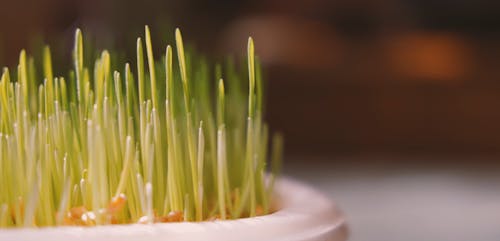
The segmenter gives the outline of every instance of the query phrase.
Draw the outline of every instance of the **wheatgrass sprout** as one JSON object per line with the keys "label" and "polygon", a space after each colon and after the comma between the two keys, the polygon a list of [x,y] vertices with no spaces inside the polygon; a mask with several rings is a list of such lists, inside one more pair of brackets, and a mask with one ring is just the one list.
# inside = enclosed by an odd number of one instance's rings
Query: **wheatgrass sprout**
{"label": "wheatgrass sprout", "polygon": [[[128,63],[123,67],[115,66],[115,53],[104,50],[94,61],[92,66],[86,66],[82,31],[76,29],[73,56],[74,69],[66,77],[58,76],[53,70],[50,47],[43,48],[42,75],[38,75],[34,59],[23,50],[20,54],[19,63],[15,72],[3,67],[0,83],[0,227],[34,227],[64,225],[80,225],[85,226],[132,223],[144,223],[232,219],[268,214],[275,209],[271,200],[275,180],[281,166],[282,138],[278,135],[273,138],[272,153],[268,154],[268,128],[262,117],[263,89],[259,66],[254,55],[253,39],[248,40],[247,74],[243,74],[231,61],[212,69],[205,59],[191,53],[186,56],[180,29],[175,30],[175,48],[168,45],[162,58],[154,59],[150,30],[146,25],[144,39],[137,38],[137,62],[135,67]],[[271,172],[266,174],[267,162],[271,163]]]}

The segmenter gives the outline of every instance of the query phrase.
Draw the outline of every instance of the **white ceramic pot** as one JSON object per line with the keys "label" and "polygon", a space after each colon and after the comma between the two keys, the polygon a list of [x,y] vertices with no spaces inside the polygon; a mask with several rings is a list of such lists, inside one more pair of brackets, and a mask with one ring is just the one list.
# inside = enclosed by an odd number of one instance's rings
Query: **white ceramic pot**
{"label": "white ceramic pot", "polygon": [[170,240],[181,241],[205,241],[209,240],[220,241],[314,241],[344,241],[347,237],[346,219],[333,202],[312,188],[296,181],[284,178],[276,182],[276,193],[280,201],[281,209],[269,215],[226,221],[194,222],[187,222],[144,225],[140,224],[126,225],[115,225],[92,227],[67,227],[28,229],[12,229],[0,230],[0,240],[40,240],[63,241],[75,240],[84,241],[166,241]]}

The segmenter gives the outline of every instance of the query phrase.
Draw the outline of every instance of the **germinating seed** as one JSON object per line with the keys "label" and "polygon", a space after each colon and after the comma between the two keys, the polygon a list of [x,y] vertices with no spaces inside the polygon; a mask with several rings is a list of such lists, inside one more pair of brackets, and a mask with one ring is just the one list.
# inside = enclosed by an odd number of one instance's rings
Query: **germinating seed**
{"label": "germinating seed", "polygon": [[[73,57],[74,68],[66,78],[53,73],[50,49],[46,46],[43,51],[43,76],[37,76],[34,59],[22,50],[17,68],[12,73],[5,67],[0,80],[0,217],[0,227],[24,227],[66,225],[80,225],[87,226],[111,224],[192,221],[228,219],[267,214],[272,211],[270,199],[281,162],[282,138],[277,134],[273,139],[272,160],[268,161],[268,128],[262,117],[263,92],[259,66],[254,57],[253,39],[248,39],[248,74],[243,74],[231,61],[213,68],[205,59],[191,53],[185,54],[181,33],[175,30],[175,48],[167,45],[165,54],[156,60],[153,55],[150,31],[146,25],[144,43],[141,38],[137,38],[137,61],[135,65],[127,63],[121,70],[115,68],[115,53],[103,50],[90,67],[86,65],[82,32],[76,29]],[[271,162],[271,175],[265,175],[267,162]]]}

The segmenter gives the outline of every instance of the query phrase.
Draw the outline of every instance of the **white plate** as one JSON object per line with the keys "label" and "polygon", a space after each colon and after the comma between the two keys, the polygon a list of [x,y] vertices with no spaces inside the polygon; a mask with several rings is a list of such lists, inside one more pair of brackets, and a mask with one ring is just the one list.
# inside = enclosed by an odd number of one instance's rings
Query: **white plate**
{"label": "white plate", "polygon": [[184,241],[205,241],[209,240],[224,241],[321,241],[344,241],[347,237],[346,219],[333,202],[312,188],[301,183],[289,179],[283,178],[276,183],[276,193],[279,198],[282,208],[278,211],[269,215],[225,221],[190,222],[170,223],[160,223],[148,225],[139,224],[99,226],[95,227],[55,227],[32,229],[10,229],[0,230],[0,240],[40,240],[63,241],[75,240],[82,241],[163,241],[167,240]]}

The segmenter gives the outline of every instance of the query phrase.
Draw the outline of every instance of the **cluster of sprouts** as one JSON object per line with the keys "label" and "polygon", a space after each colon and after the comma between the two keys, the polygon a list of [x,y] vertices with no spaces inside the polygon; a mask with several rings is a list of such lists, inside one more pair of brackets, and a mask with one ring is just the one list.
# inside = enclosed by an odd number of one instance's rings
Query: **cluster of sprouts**
{"label": "cluster of sprouts", "polygon": [[[280,165],[282,140],[278,134],[269,139],[268,126],[262,121],[263,89],[259,67],[255,59],[252,38],[248,39],[248,72],[238,69],[231,61],[213,68],[202,58],[185,54],[180,30],[175,31],[175,50],[168,44],[161,59],[154,59],[149,28],[145,26],[144,46],[142,38],[137,38],[137,62],[134,67],[128,63],[120,70],[114,70],[116,57],[106,50],[102,51],[91,67],[85,65],[82,31],[76,30],[73,57],[74,68],[64,77],[54,75],[49,47],[44,47],[42,64],[38,67],[32,57],[21,51],[17,70],[12,72],[4,67],[0,82],[0,227],[32,227],[70,225],[90,226],[112,224],[216,220],[233,219],[266,214],[273,211],[272,196],[274,181]],[[266,175],[267,163],[271,164],[271,173]]]}

